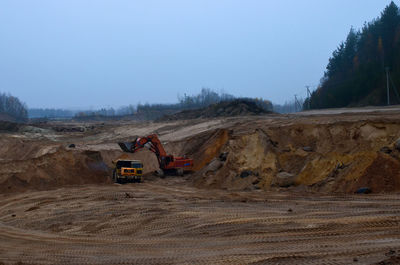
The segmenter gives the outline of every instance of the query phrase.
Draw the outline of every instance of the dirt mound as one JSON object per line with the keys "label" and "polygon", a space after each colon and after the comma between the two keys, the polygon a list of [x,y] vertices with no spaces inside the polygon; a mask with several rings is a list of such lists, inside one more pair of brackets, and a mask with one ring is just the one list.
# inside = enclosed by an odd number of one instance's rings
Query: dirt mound
{"label": "dirt mound", "polygon": [[43,141],[36,141],[28,139],[16,137],[0,137],[0,162],[13,161],[18,161],[28,159],[37,158],[43,155],[56,152],[60,145],[55,143],[50,143]]}
{"label": "dirt mound", "polygon": [[59,147],[54,153],[48,153],[38,157],[24,160],[17,160],[5,162],[0,162],[0,192],[2,193],[29,190],[42,190],[60,187],[67,185],[95,183],[106,183],[110,181],[109,176],[109,170],[103,161],[100,153],[96,151],[69,151]]}
{"label": "dirt mound", "polygon": [[[254,131],[248,130],[243,132],[245,125],[235,128],[213,158],[209,159],[205,166],[195,173],[193,179],[194,184],[199,187],[206,187],[221,188],[231,190],[256,189],[263,189],[267,190],[289,186],[295,189],[304,187],[308,190],[322,192],[338,192],[353,193],[363,187],[367,187],[374,192],[389,192],[400,191],[400,152],[394,147],[394,143],[399,136],[400,124],[394,123],[378,123],[352,122],[350,123],[322,124],[317,125],[309,124],[300,124],[285,126],[271,126],[259,124]],[[281,175],[291,176],[287,185],[282,185]],[[222,154],[226,154],[224,159],[220,159]],[[248,128],[255,127],[248,123]]]}
{"label": "dirt mound", "polygon": [[169,115],[163,117],[158,121],[163,121],[180,120],[202,118],[228,117],[233,116],[261,115],[264,114],[273,113],[259,106],[253,101],[245,99],[236,99],[236,100],[220,102],[220,103],[213,104],[205,108],[196,109],[192,110],[186,110],[179,112],[175,114]]}

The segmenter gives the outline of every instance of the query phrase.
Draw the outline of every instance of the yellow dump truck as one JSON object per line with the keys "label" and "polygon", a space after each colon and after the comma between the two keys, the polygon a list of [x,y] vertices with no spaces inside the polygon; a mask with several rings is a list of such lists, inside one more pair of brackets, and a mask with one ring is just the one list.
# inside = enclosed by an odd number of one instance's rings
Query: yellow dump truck
{"label": "yellow dump truck", "polygon": [[113,161],[114,167],[112,178],[113,181],[117,183],[137,182],[141,182],[142,180],[143,169],[143,165],[141,161],[137,160],[117,159],[119,160]]}

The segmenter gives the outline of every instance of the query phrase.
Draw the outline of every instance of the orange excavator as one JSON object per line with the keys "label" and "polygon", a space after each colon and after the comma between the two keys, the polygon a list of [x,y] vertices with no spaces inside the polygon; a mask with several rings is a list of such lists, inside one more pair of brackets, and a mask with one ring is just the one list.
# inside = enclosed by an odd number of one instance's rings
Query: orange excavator
{"label": "orange excavator", "polygon": [[183,175],[184,171],[188,171],[192,169],[193,165],[193,159],[188,158],[184,157],[175,157],[172,155],[167,155],[165,150],[157,135],[156,134],[152,134],[145,137],[138,137],[132,142],[120,142],[118,143],[121,148],[124,152],[134,153],[146,147],[156,155],[159,165],[159,170],[157,170],[157,174],[162,178],[167,173],[175,173],[178,175]]}

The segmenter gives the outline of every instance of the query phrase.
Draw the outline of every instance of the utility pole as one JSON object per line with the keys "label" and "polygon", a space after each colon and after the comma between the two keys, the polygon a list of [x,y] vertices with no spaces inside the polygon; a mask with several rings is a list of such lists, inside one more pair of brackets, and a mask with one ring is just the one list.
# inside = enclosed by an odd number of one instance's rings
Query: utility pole
{"label": "utility pole", "polygon": [[311,94],[309,88],[310,86],[307,85],[306,87],[307,91],[308,105],[308,110],[310,110],[310,106]]}
{"label": "utility pole", "polygon": [[390,101],[389,88],[389,67],[387,67],[385,68],[386,72],[387,86],[387,105],[390,105]]}
{"label": "utility pole", "polygon": [[300,104],[297,99],[297,95],[294,95],[295,99],[295,112],[297,112],[297,106],[298,104],[300,108],[298,109],[301,110],[301,108]]}

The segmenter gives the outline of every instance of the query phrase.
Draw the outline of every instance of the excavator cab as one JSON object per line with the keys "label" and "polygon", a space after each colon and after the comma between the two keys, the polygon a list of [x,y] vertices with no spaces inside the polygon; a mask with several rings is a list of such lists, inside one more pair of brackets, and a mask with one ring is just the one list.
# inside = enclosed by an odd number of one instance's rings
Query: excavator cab
{"label": "excavator cab", "polygon": [[161,159],[161,168],[168,168],[170,164],[170,163],[174,161],[174,157],[171,155],[163,157]]}

